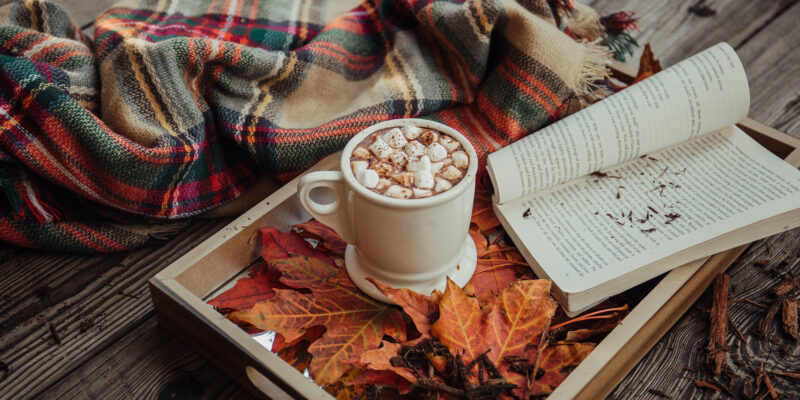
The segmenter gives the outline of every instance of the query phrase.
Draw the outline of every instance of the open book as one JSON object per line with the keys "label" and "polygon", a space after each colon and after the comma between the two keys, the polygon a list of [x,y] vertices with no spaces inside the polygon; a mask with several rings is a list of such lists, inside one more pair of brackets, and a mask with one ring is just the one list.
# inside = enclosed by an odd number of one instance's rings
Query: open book
{"label": "open book", "polygon": [[555,296],[567,313],[574,315],[611,296],[686,263],[756,240],[800,225],[800,171],[769,152],[733,124],[745,118],[749,108],[749,90],[744,69],[734,50],[723,42],[619,92],[490,155],[487,168],[495,190],[494,207],[507,232],[539,277],[553,280]]}

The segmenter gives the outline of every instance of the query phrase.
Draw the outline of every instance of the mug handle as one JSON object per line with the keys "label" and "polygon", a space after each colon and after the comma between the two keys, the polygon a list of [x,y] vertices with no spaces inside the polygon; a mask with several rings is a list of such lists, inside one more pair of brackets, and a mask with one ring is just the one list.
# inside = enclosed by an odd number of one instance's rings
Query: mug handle
{"label": "mug handle", "polygon": [[[348,203],[349,190],[344,183],[341,171],[318,171],[306,174],[298,181],[298,198],[300,203],[309,214],[322,223],[332,228],[347,243],[354,244],[354,238]],[[326,188],[334,192],[336,198],[332,203],[322,204],[311,199],[310,194],[312,190],[318,188]]]}

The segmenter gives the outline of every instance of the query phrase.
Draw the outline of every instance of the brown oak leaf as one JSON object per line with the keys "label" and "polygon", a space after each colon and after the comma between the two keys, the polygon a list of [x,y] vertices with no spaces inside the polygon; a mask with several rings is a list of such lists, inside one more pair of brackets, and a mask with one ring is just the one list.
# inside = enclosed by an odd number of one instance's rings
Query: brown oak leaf
{"label": "brown oak leaf", "polygon": [[655,58],[654,54],[649,43],[647,43],[640,58],[640,63],[636,78],[632,83],[633,84],[645,79],[662,70],[662,67],[659,60]]}
{"label": "brown oak leaf", "polygon": [[382,346],[378,349],[366,351],[361,356],[359,360],[359,365],[368,370],[381,371],[390,371],[405,379],[407,382],[414,383],[417,379],[413,372],[406,368],[392,365],[391,358],[397,356],[403,345],[398,343],[394,343],[383,341]]}
{"label": "brown oak leaf", "polygon": [[296,228],[302,230],[301,235],[310,234],[314,236],[314,238],[320,240],[323,247],[324,247],[334,254],[341,256],[344,255],[347,243],[341,239],[333,229],[315,220],[310,220],[310,221],[295,225],[293,226]]}
{"label": "brown oak leaf", "polygon": [[426,296],[406,288],[395,289],[376,280],[371,277],[367,279],[377,287],[379,291],[385,295],[392,301],[403,309],[403,310],[412,320],[421,337],[429,337],[430,333],[431,325],[438,314],[440,301],[443,294],[439,290],[434,290],[431,294]]}
{"label": "brown oak leaf", "polygon": [[289,289],[275,289],[276,295],[270,300],[260,303],[249,309],[230,314],[229,319],[247,322],[261,329],[275,331],[283,335],[287,341],[292,341],[301,336],[307,328],[318,325],[326,326],[326,330],[320,339],[311,344],[308,350],[312,357],[310,371],[316,382],[322,384],[335,382],[364,351],[378,348],[383,336],[387,335],[399,341],[406,339],[405,324],[401,312],[396,308],[372,299],[358,290],[349,278],[345,270],[331,266],[318,259],[296,256],[290,258],[275,260],[271,262],[282,274],[281,282],[291,287],[309,289],[311,294]]}

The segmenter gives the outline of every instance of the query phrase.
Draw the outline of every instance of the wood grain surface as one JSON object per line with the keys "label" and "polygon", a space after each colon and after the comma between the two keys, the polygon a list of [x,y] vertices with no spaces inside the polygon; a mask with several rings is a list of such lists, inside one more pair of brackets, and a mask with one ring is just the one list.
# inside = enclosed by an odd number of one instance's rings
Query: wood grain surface
{"label": "wood grain surface", "polygon": [[[251,398],[233,382],[156,325],[145,285],[148,278],[230,221],[222,220],[192,222],[174,239],[125,254],[94,256],[36,252],[0,244],[0,360],[11,368],[7,376],[0,371],[0,399],[60,398],[101,399],[143,398],[216,399],[246,399]],[[648,1],[596,0],[588,3],[601,11],[634,10],[640,18],[641,32],[635,36],[643,43],[649,42],[664,65],[672,64],[720,41],[726,41],[737,49],[750,79],[752,98],[750,116],[800,138],[800,5],[798,1]],[[710,300],[708,293],[663,337],[609,397],[615,399],[656,399],[721,398],[732,396],[695,387],[693,379],[709,379],[701,364],[708,338]],[[755,376],[750,365],[739,365],[736,360],[748,360],[757,369],[763,359],[765,369],[800,370],[800,345],[786,340],[776,319],[770,327],[771,334],[782,341],[777,344],[758,336],[758,321],[767,311],[761,307],[741,302],[730,305],[730,318],[747,339],[746,345],[729,330],[727,342],[731,352],[727,363],[735,380],[732,397],[741,398],[741,387],[748,376]],[[729,271],[731,279],[730,298],[748,298],[767,305],[771,300],[769,289],[788,271],[800,276],[800,229],[760,241],[750,247]],[[83,1],[61,1],[79,25],[90,29],[93,18],[114,2],[106,0]],[[798,383],[771,375],[771,381],[784,398],[800,398]],[[699,5],[715,13],[704,18],[688,10]]]}

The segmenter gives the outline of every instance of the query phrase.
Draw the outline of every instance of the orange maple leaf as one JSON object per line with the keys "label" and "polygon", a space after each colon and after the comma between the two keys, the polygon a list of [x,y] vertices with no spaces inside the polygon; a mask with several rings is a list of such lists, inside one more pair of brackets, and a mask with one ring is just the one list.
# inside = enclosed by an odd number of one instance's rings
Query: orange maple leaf
{"label": "orange maple leaf", "polygon": [[487,352],[490,360],[497,364],[505,357],[523,354],[526,346],[533,342],[549,324],[555,312],[557,305],[549,295],[550,280],[524,280],[518,281],[505,288],[487,313],[482,312],[477,299],[466,295],[462,289],[448,279],[448,285],[439,305],[439,320],[432,326],[431,333],[455,354],[461,354],[465,362],[469,362],[481,354]]}
{"label": "orange maple leaf", "polygon": [[439,318],[431,328],[431,333],[439,339],[441,343],[455,353],[461,354],[467,363],[476,358],[486,350],[486,341],[482,336],[486,329],[485,317],[480,308],[477,299],[467,296],[461,288],[448,277],[445,291],[439,304]]}
{"label": "orange maple leaf", "polygon": [[557,305],[549,294],[551,281],[547,280],[523,280],[514,283],[502,291],[501,296],[496,299],[494,306],[486,317],[487,325],[487,333],[486,337],[490,360],[497,364],[505,357],[523,354],[528,345],[546,329],[555,313]]}
{"label": "orange maple leaf", "polygon": [[405,325],[401,312],[396,308],[375,300],[364,294],[351,282],[345,270],[331,266],[318,259],[311,259],[300,255],[285,259],[275,260],[270,263],[282,272],[281,282],[294,288],[309,289],[311,293],[305,293],[290,289],[275,289],[276,295],[268,301],[257,304],[251,308],[229,314],[231,320],[249,323],[261,329],[275,331],[281,334],[290,342],[301,336],[306,329],[316,325],[324,325],[327,329],[320,339],[311,344],[308,350],[312,357],[310,371],[316,382],[322,384],[335,382],[364,351],[378,348],[383,336],[387,335],[401,342],[406,338]]}

